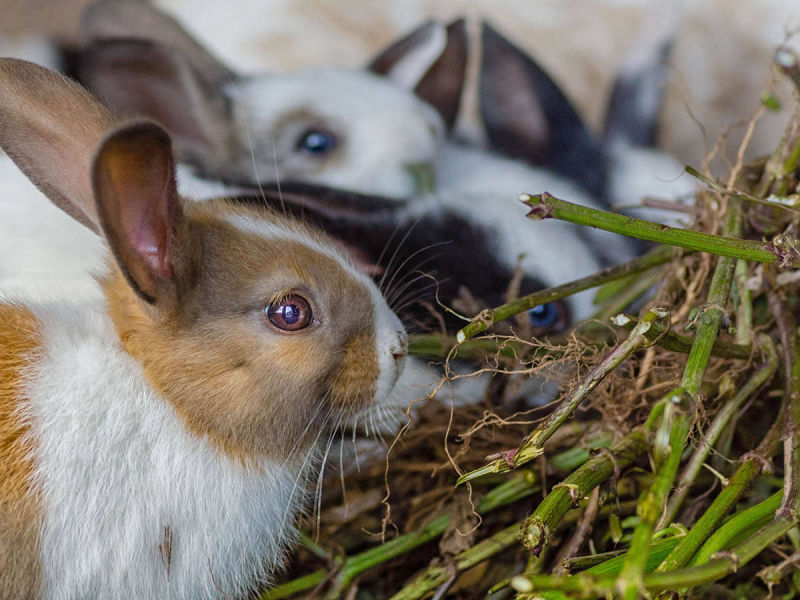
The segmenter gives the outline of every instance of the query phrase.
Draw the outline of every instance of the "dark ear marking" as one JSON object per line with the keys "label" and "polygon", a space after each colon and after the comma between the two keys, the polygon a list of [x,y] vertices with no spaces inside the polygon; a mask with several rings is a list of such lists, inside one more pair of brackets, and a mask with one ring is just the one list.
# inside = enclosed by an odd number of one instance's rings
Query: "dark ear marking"
{"label": "dark ear marking", "polygon": [[176,189],[174,160],[172,155],[170,138],[165,130],[153,122],[141,121],[123,125],[106,136],[95,155],[92,168],[92,181],[100,224],[110,247],[122,271],[135,292],[150,304],[159,304],[164,300],[172,300],[180,286],[177,280],[187,263],[182,206]]}
{"label": "dark ear marking", "polygon": [[670,38],[661,43],[645,60],[641,60],[622,70],[615,81],[607,109],[604,132],[606,140],[620,139],[635,146],[656,148],[659,132],[659,117],[664,98],[664,92],[669,74],[669,65],[668,58],[671,52],[674,40]]}
{"label": "dark ear marking", "polygon": [[390,77],[391,72],[403,61],[407,60],[412,52],[424,45],[432,43],[437,31],[441,26],[433,20],[428,20],[403,37],[384,49],[369,62],[366,68],[373,73]]}
{"label": "dark ear marking", "polygon": [[568,99],[551,77],[537,63],[488,24],[483,23],[480,83],[479,84],[480,110],[491,147],[510,157],[547,168],[579,183],[591,193],[601,197],[606,184],[607,160],[603,147],[590,132]]}
{"label": "dark ear marking", "polygon": [[97,0],[86,7],[81,16],[81,28],[84,38],[88,42],[128,39],[146,40],[181,54],[198,76],[211,88],[218,88],[236,78],[236,74],[209,52],[174,19],[166,13],[159,10],[147,1],[137,0]]}
{"label": "dark ear marking", "polygon": [[402,86],[415,92],[418,97],[430,104],[440,113],[448,128],[452,128],[458,113],[465,76],[467,56],[467,36],[465,20],[459,19],[444,27],[435,21],[427,21],[417,28],[379,53],[367,66],[371,72],[388,77]]}
{"label": "dark ear marking", "polygon": [[465,20],[461,18],[452,22],[446,27],[447,39],[443,52],[427,71],[414,89],[416,95],[434,107],[440,113],[449,131],[453,128],[460,109],[462,92],[464,87],[466,73],[468,50],[468,39]]}

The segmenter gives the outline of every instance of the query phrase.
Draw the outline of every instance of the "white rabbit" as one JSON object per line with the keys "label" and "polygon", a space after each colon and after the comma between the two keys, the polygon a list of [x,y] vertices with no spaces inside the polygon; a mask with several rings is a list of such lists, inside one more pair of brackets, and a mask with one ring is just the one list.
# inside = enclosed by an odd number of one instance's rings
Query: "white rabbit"
{"label": "white rabbit", "polygon": [[404,365],[406,332],[371,281],[352,266],[333,241],[308,226],[261,207],[248,207],[222,200],[188,204],[177,195],[170,139],[161,127],[150,121],[118,122],[77,84],[32,63],[4,58],[0,62],[0,145],[51,201],[103,236],[110,250],[94,299],[0,302],[0,598],[192,598],[243,597],[269,579],[294,537],[294,517],[302,506],[306,479],[315,468],[322,438],[353,413],[374,410],[388,394]]}

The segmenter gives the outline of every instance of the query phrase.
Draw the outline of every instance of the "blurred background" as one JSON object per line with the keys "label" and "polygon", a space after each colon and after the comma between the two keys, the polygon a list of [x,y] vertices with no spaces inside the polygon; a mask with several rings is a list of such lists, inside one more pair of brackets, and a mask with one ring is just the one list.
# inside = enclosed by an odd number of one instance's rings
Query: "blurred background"
{"label": "blurred background", "polygon": [[[665,3],[658,0],[467,0],[406,0],[402,2],[365,2],[361,0],[159,0],[154,3],[178,17],[181,22],[226,61],[245,72],[263,70],[284,71],[306,66],[327,65],[355,66],[365,63],[376,51],[427,18],[449,19],[466,14],[474,26],[481,17],[488,20],[533,56],[556,78],[589,124],[599,127],[614,76],[623,61],[635,53],[636,41],[649,26],[647,21],[665,13]],[[800,27],[800,7],[795,0],[690,0],[667,7],[682,12],[672,58],[673,65],[661,127],[661,146],[685,163],[698,164],[723,132],[728,132],[728,155],[735,154],[735,147],[771,78],[770,62],[775,48]],[[36,36],[53,36],[62,43],[76,43],[78,15],[86,0],[1,0],[0,4],[2,41],[0,51]],[[791,111],[791,86],[782,81],[775,93],[785,108],[765,116],[750,147],[751,157],[771,150]],[[461,126],[469,137],[479,135],[468,121]],[[466,115],[475,108],[466,97]]]}
{"label": "blurred background", "polygon": [[[673,67],[662,117],[660,146],[683,162],[698,165],[722,133],[727,133],[728,156],[733,156],[747,121],[759,105],[759,98],[770,82],[773,50],[800,27],[800,7],[795,0],[688,0],[684,3],[643,0],[407,0],[400,2],[366,2],[359,0],[228,0],[224,2],[197,0],[159,0],[154,3],[173,14],[219,56],[242,71],[284,71],[306,66],[335,65],[350,67],[364,64],[376,51],[428,18],[448,19],[466,14],[474,27],[483,17],[532,55],[555,77],[590,125],[599,127],[614,77],[623,62],[635,55],[636,40],[657,20],[673,10],[681,13],[672,60]],[[0,0],[0,53],[11,54],[23,44],[27,52],[48,52],[36,45],[39,38],[54,38],[65,44],[77,43],[78,15],[86,0]],[[768,152],[780,135],[791,110],[791,86],[783,80],[775,91],[783,109],[765,115],[750,146],[750,157]],[[468,95],[461,131],[473,139],[481,135],[469,118],[475,104]]]}

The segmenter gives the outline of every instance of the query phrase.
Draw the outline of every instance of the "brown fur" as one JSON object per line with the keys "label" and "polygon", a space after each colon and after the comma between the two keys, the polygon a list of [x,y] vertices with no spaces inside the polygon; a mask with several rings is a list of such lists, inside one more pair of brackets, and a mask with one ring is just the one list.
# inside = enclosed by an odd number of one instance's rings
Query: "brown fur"
{"label": "brown fur", "polygon": [[34,598],[40,586],[38,552],[38,530],[41,514],[39,502],[32,485],[34,443],[29,434],[29,428],[19,413],[24,394],[21,383],[23,370],[40,343],[36,320],[29,312],[19,307],[0,304],[0,598]]}
{"label": "brown fur", "polygon": [[[221,201],[184,206],[190,234],[201,249],[201,267],[193,274],[191,287],[183,291],[178,310],[164,312],[138,299],[119,272],[104,283],[111,314],[126,351],[141,362],[152,385],[169,400],[192,432],[204,437],[232,457],[242,460],[266,456],[283,460],[309,446],[330,414],[362,408],[372,399],[378,375],[373,326],[374,309],[364,284],[346,273],[329,254],[312,251],[305,244],[289,240],[267,240],[258,235],[241,232],[221,219],[222,215],[237,213],[269,222],[281,219],[278,215],[237,207]],[[268,324],[264,309],[270,297],[295,290],[309,300],[316,323],[307,329],[289,334],[277,331]],[[303,236],[313,238],[313,232],[303,230]],[[307,428],[312,418],[316,425]]]}

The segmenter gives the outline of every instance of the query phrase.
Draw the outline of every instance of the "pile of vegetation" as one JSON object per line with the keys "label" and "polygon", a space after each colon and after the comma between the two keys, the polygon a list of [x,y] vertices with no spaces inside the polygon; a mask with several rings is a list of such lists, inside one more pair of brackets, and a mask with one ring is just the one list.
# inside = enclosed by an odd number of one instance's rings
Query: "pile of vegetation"
{"label": "pile of vegetation", "polygon": [[[790,598],[800,596],[800,346],[797,317],[800,306],[800,195],[800,117],[796,114],[772,156],[745,164],[746,144],[762,113],[774,107],[775,98],[765,97],[724,180],[711,179],[707,165],[692,172],[701,190],[686,208],[696,216],[693,230],[677,229],[577,206],[545,194],[521,198],[531,206],[531,235],[556,218],[650,241],[655,246],[638,260],[481,312],[453,338],[420,335],[412,342],[413,353],[442,361],[446,375],[435,396],[409,410],[409,423],[382,453],[362,443],[360,453],[345,445],[326,473],[313,517],[306,519],[307,535],[283,582],[261,597],[275,600],[288,597],[377,599],[450,598],[695,598]],[[595,287],[598,313],[566,335],[540,340],[494,328],[533,307]],[[561,391],[553,402],[533,409],[519,400],[532,382],[555,381]],[[781,49],[776,60],[784,75],[800,83],[797,55]],[[476,401],[452,406],[450,390],[473,381]],[[480,366],[473,374],[452,370],[453,361],[468,359]]]}

